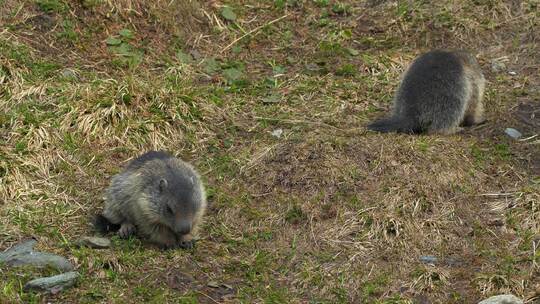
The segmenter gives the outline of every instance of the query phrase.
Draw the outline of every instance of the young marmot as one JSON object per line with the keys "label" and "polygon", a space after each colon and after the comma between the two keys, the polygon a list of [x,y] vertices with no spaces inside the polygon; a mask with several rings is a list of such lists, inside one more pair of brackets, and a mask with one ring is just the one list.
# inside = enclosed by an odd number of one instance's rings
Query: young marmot
{"label": "young marmot", "polygon": [[485,84],[485,80],[481,70],[475,58],[470,54],[464,51],[455,51],[435,50],[424,54],[415,59],[405,73],[395,96],[393,113],[391,117],[376,121],[368,125],[368,129],[381,132],[420,133],[430,133],[450,134],[460,131],[462,126],[469,126],[484,122],[484,108],[482,102]]}
{"label": "young marmot", "polygon": [[150,151],[131,161],[122,172],[114,176],[105,194],[105,208],[102,214],[96,216],[94,224],[97,230],[101,232],[117,231],[119,237],[126,238],[136,232],[140,236],[164,248],[192,248],[194,244],[194,239],[206,208],[206,201],[204,188],[199,175],[191,165],[165,152]]}

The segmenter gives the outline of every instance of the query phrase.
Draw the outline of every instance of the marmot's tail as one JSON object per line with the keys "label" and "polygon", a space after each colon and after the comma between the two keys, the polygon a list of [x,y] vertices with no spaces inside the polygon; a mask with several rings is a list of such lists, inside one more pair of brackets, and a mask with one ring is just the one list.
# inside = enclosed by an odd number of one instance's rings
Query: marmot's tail
{"label": "marmot's tail", "polygon": [[93,224],[95,229],[100,233],[105,234],[109,232],[114,232],[120,229],[120,225],[111,223],[108,219],[101,214],[96,214],[94,218]]}
{"label": "marmot's tail", "polygon": [[402,133],[412,134],[421,132],[420,128],[415,128],[412,124],[403,119],[393,116],[392,117],[380,119],[369,124],[367,127],[370,130],[385,133],[393,132]]}

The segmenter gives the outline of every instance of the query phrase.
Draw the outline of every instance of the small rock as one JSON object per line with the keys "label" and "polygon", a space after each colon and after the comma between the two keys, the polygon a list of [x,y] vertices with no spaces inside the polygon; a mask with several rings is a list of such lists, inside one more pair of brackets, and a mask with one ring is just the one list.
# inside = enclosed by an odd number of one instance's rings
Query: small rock
{"label": "small rock", "polygon": [[63,77],[70,79],[77,79],[78,77],[76,72],[72,69],[67,68],[63,70],[62,71],[61,73]]}
{"label": "small rock", "polygon": [[523,136],[522,135],[519,131],[513,128],[506,128],[505,131],[506,134],[515,139],[518,139]]}
{"label": "small rock", "polygon": [[523,304],[523,301],[513,295],[497,295],[484,300],[478,303],[479,304]]}
{"label": "small rock", "polygon": [[491,70],[496,73],[500,72],[505,71],[507,67],[506,67],[505,63],[500,61],[495,61],[495,60],[491,62]]}
{"label": "small rock", "polygon": [[65,258],[61,256],[53,254],[34,251],[23,253],[22,254],[14,255],[2,261],[8,266],[14,267],[23,266],[32,266],[40,268],[51,267],[58,270],[63,271],[69,271],[73,270],[73,265]]}
{"label": "small rock", "polygon": [[109,239],[100,237],[85,236],[75,242],[75,245],[82,247],[88,247],[98,249],[103,249],[108,248],[111,246],[111,242]]}
{"label": "small rock", "polygon": [[420,261],[427,264],[433,264],[437,263],[438,260],[437,257],[429,255],[427,256],[422,256],[420,257]]}
{"label": "small rock", "polygon": [[201,53],[197,50],[192,50],[191,49],[190,54],[194,59],[194,60],[198,61],[203,59],[203,57]]}
{"label": "small rock", "polygon": [[14,256],[22,254],[25,254],[33,251],[33,248],[37,242],[35,239],[29,239],[31,240],[24,241],[12,247],[4,252],[0,253],[0,262],[3,262],[8,259]]}
{"label": "small rock", "polygon": [[283,133],[283,129],[280,128],[280,129],[273,130],[271,133],[271,135],[277,138],[280,138]]}
{"label": "small rock", "polygon": [[69,272],[49,277],[40,278],[32,280],[28,282],[24,285],[24,290],[34,290],[42,292],[47,292],[53,294],[55,294],[61,291],[74,285],[79,277],[78,272]]}
{"label": "small rock", "polygon": [[459,257],[447,257],[444,261],[444,265],[451,267],[462,267],[465,263],[463,259]]}

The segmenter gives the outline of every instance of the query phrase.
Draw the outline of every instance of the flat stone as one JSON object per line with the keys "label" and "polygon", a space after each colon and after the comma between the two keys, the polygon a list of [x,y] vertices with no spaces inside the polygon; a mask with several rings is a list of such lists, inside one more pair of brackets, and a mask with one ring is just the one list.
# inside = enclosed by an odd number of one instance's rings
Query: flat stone
{"label": "flat stone", "polygon": [[51,267],[58,270],[63,271],[69,271],[73,270],[73,265],[65,258],[61,256],[53,254],[32,251],[30,252],[26,252],[19,254],[10,256],[2,261],[8,266],[14,267],[25,266],[32,266],[40,268]]}
{"label": "flat stone", "polygon": [[75,242],[76,245],[82,247],[88,247],[96,249],[102,249],[111,247],[111,241],[107,238],[100,237],[84,236]]}
{"label": "flat stone", "polygon": [[519,131],[513,128],[506,128],[505,131],[506,134],[511,137],[515,139],[518,139],[523,136],[522,135]]}
{"label": "flat stone", "polygon": [[65,68],[61,73],[62,76],[69,79],[76,80],[77,78],[77,73],[73,69]]}
{"label": "flat stone", "polygon": [[479,304],[523,304],[522,300],[513,295],[497,295],[484,300],[478,303]]}
{"label": "flat stone", "polygon": [[4,262],[10,258],[17,255],[24,254],[28,253],[33,251],[33,248],[37,242],[35,239],[30,239],[15,245],[7,250],[1,253],[0,254],[0,262]]}
{"label": "flat stone", "polygon": [[74,285],[79,277],[79,272],[67,272],[62,274],[49,277],[40,278],[32,280],[28,282],[24,285],[24,290],[33,290],[41,292],[47,292],[53,294],[55,294],[61,291]]}
{"label": "flat stone", "polygon": [[492,61],[491,64],[491,70],[496,73],[501,72],[506,70],[507,68],[505,63],[501,61]]}
{"label": "flat stone", "polygon": [[419,258],[421,262],[428,264],[434,264],[438,262],[438,261],[437,257],[430,255],[425,255],[427,256],[422,256]]}

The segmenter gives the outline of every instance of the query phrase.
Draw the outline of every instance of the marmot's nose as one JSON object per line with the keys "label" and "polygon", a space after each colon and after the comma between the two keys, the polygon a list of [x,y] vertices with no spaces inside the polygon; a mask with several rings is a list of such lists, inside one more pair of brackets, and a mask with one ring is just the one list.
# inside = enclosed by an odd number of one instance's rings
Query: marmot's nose
{"label": "marmot's nose", "polygon": [[179,234],[188,234],[191,230],[191,223],[178,223],[175,228],[175,232]]}

